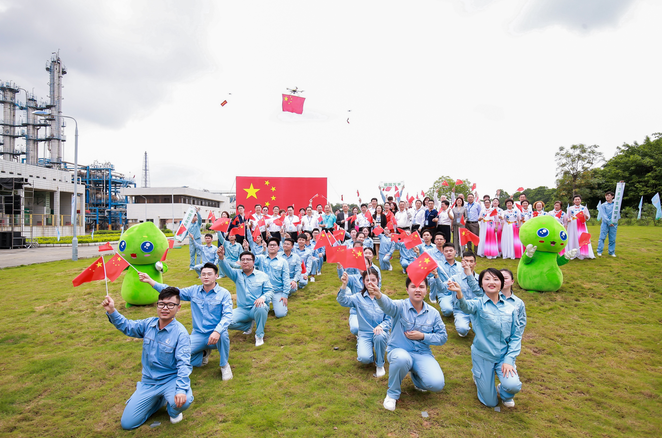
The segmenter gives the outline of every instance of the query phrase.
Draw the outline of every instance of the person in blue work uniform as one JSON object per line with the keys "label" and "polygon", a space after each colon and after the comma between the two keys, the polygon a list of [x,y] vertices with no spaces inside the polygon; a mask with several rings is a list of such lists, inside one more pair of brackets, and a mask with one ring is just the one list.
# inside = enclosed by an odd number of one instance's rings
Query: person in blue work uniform
{"label": "person in blue work uniform", "polygon": [[[461,266],[463,271],[451,277],[451,279],[460,285],[463,295],[466,299],[474,299],[483,295],[483,291],[478,285],[478,274],[475,273],[476,259],[475,254],[471,251],[465,251],[463,255]],[[455,327],[457,332],[460,337],[466,337],[470,329],[471,317],[460,309],[457,298],[455,293],[452,293],[453,312]],[[474,280],[471,287],[466,277],[473,276]]]}
{"label": "person in blue work uniform", "polygon": [[291,294],[306,286],[308,282],[306,274],[302,274],[302,261],[300,257],[293,252],[294,240],[286,236],[282,243],[282,253],[278,254],[288,263],[289,268],[290,282],[291,287],[290,294]]}
{"label": "person in blue work uniform", "polygon": [[[444,264],[445,260],[443,249],[446,242],[444,234],[440,232],[436,232],[434,235],[434,243],[435,247],[427,252],[429,253],[438,265]],[[438,282],[431,282],[430,285],[429,299],[430,303],[436,304],[438,297],[442,296],[444,292],[442,286],[441,288],[437,286]],[[430,278],[428,275],[428,281]]]}
{"label": "person in blue work uniform", "polygon": [[[207,233],[205,236],[205,246],[199,244],[193,240],[193,244],[195,245],[202,255],[200,263],[195,265],[194,269],[200,278],[200,276],[202,267],[207,263],[217,265],[218,261],[217,254],[216,255],[217,247],[212,245],[213,238],[212,234]],[[189,232],[189,239],[193,239],[193,235]]]}
{"label": "person in blue work uniform", "polygon": [[605,195],[606,202],[601,204],[598,208],[599,208],[602,221],[601,222],[599,241],[597,249],[597,255],[601,257],[604,249],[605,239],[608,238],[608,252],[611,257],[616,257],[615,250],[616,238],[619,215],[615,223],[612,222],[612,218],[614,206],[613,199],[614,201],[614,193],[611,191],[607,191]]}
{"label": "person in blue work uniform", "polygon": [[431,345],[444,345],[448,339],[444,324],[438,311],[424,301],[427,290],[427,277],[417,285],[408,277],[405,282],[409,298],[402,300],[392,300],[386,295],[381,293],[379,286],[373,283],[367,284],[367,289],[371,297],[375,299],[378,306],[388,315],[392,317],[391,332],[387,348],[389,368],[388,391],[383,403],[384,408],[391,411],[396,410],[396,403],[401,394],[401,383],[409,372],[416,390],[438,392],[444,388],[445,382],[444,375],[439,364],[430,350]]}
{"label": "person in blue work uniform", "polygon": [[449,316],[453,315],[453,295],[447,288],[446,282],[452,277],[462,272],[462,266],[455,261],[456,252],[453,244],[447,241],[443,246],[444,261],[438,264],[438,271],[442,281],[441,288],[437,293],[438,294],[437,299],[439,303],[440,309],[443,316]]}
{"label": "person in blue work uniform", "polygon": [[314,260],[312,253],[306,246],[307,237],[305,233],[302,233],[297,236],[297,245],[293,248],[292,252],[298,255],[303,263],[306,273],[304,275],[307,281],[314,282],[314,277],[310,276],[313,268]]}
{"label": "person in blue work uniform", "polygon": [[249,252],[240,253],[240,270],[233,269],[225,259],[225,248],[222,246],[218,248],[219,266],[222,272],[236,284],[237,307],[233,311],[233,317],[228,329],[233,330],[240,330],[247,334],[251,331],[253,322],[256,322],[255,343],[256,348],[264,344],[264,331],[269,309],[267,303],[273,299],[273,288],[267,274],[254,268],[255,256]]}
{"label": "person in blue work uniform", "polygon": [[391,241],[390,232],[389,228],[384,228],[384,232],[379,235],[379,261],[381,270],[385,270],[392,271],[392,266],[390,262],[392,255],[395,250],[395,243]]}
{"label": "person in blue work uniform", "polygon": [[[515,407],[514,397],[521,389],[521,383],[515,365],[515,361],[521,350],[522,332],[520,328],[518,311],[500,292],[504,286],[504,275],[496,268],[488,268],[479,274],[479,284],[484,292],[484,296],[471,300],[464,299],[460,285],[456,282],[449,280],[448,289],[456,293],[460,309],[471,317],[475,335],[471,349],[473,378],[477,388],[477,392],[480,402],[489,407],[497,407],[499,396],[504,406]],[[501,382],[495,390],[495,372]],[[472,275],[466,277],[470,285],[475,281]]]}
{"label": "person in blue work uniform", "polygon": [[[366,272],[355,268],[347,268],[348,280],[349,294],[360,294],[364,287],[363,276],[363,272]],[[356,308],[354,307],[350,307],[350,312],[348,320],[350,331],[353,335],[358,336],[359,327],[359,323]],[[378,284],[381,288],[381,273],[370,260],[366,258],[366,266],[369,268],[373,268],[377,274]],[[338,278],[341,279],[346,272],[342,264],[337,263],[337,270]],[[371,248],[367,250],[372,258]],[[360,245],[357,241],[356,245]],[[365,254],[365,248],[364,250],[364,256]]]}
{"label": "person in blue work uniform", "polygon": [[[231,268],[235,269],[239,269],[239,256],[242,251],[242,244],[238,243],[236,239],[236,235],[229,234],[227,238],[228,239],[224,238],[222,232],[217,232],[218,242],[218,247],[224,247],[225,252],[227,260],[226,260]],[[221,272],[221,277],[226,276]]]}
{"label": "person in blue work uniform", "polygon": [[274,237],[268,239],[267,250],[267,255],[261,254],[255,256],[255,268],[267,274],[273,288],[273,298],[271,302],[273,306],[275,316],[278,318],[285,317],[288,312],[288,302],[291,286],[288,263],[278,255],[279,251],[279,240]]}
{"label": "person in blue work uniform", "polygon": [[179,423],[183,418],[182,412],[188,408],[194,399],[190,385],[190,375],[192,370],[190,360],[190,338],[184,326],[175,319],[180,306],[179,289],[171,287],[160,292],[157,304],[157,312],[158,316],[141,320],[128,320],[115,309],[114,299],[107,295],[102,304],[111,323],[127,336],[143,339],[142,364],[142,380],[136,384],[136,390],[126,404],[121,420],[121,427],[127,430],[139,427],[161,408],[166,407],[172,423]]}
{"label": "person in blue work uniform", "polygon": [[342,306],[356,309],[358,321],[357,350],[357,360],[365,365],[375,363],[376,367],[375,377],[379,378],[385,376],[385,355],[387,342],[390,329],[391,317],[385,314],[377,305],[374,300],[368,293],[365,285],[371,282],[379,284],[377,272],[374,268],[370,267],[360,275],[363,279],[364,287],[358,294],[353,294],[348,288],[349,275],[345,271],[341,278],[341,287],[337,295],[337,301]]}
{"label": "person in blue work uniform", "polygon": [[[232,319],[232,301],[229,291],[219,285],[216,281],[218,277],[218,267],[212,263],[206,263],[201,270],[201,285],[196,285],[180,289],[180,300],[191,302],[191,308],[193,328],[191,335],[191,366],[196,367],[207,365],[212,349],[219,350],[222,380],[230,380],[233,376],[230,366],[228,362],[229,358],[230,343],[227,329]],[[140,273],[139,278],[141,282],[147,283],[159,292],[170,286],[155,282],[147,273]]]}
{"label": "person in blue work uniform", "polygon": [[[193,270],[195,265],[201,263],[202,252],[198,248],[193,242],[202,245],[201,234],[201,229],[202,219],[199,213],[199,207],[196,207],[196,214],[193,218],[188,228],[189,236],[189,241],[190,261],[189,270]],[[191,234],[193,240],[191,242]]]}
{"label": "person in blue work uniform", "polygon": [[519,326],[522,337],[527,323],[527,318],[525,304],[522,300],[513,293],[512,288],[514,281],[513,273],[509,269],[503,268],[500,270],[504,278],[504,286],[501,292],[507,302],[511,303],[517,310]]}
{"label": "person in blue work uniform", "polygon": [[417,258],[414,248],[410,249],[406,248],[406,243],[402,242],[395,243],[395,248],[399,251],[400,257],[400,263],[402,267],[404,273],[406,276],[406,270],[409,265]]}

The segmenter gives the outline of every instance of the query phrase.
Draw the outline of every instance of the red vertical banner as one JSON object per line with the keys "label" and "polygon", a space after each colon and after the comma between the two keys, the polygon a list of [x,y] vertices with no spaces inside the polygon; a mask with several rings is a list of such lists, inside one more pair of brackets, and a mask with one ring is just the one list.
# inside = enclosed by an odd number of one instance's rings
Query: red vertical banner
{"label": "red vertical banner", "polygon": [[286,94],[282,94],[282,112],[291,112],[299,114],[302,114],[305,98],[297,96]]}
{"label": "red vertical banner", "polygon": [[300,208],[306,208],[312,198],[313,209],[318,204],[327,204],[327,178],[268,177],[255,177],[237,176],[236,181],[236,203],[250,210],[256,203],[271,208],[276,205],[282,210],[293,204],[296,212]]}

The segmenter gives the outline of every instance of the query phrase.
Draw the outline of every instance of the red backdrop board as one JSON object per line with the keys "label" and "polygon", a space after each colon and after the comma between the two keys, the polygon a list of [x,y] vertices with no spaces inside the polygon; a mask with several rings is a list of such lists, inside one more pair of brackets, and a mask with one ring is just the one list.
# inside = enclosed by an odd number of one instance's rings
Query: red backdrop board
{"label": "red backdrop board", "polygon": [[314,209],[317,204],[325,205],[327,201],[327,178],[281,177],[258,177],[236,176],[236,205],[243,205],[247,210],[253,210],[254,205],[258,203],[263,206],[268,205],[270,212],[275,204],[282,210],[293,204],[297,213],[298,209],[309,205],[309,201],[313,197],[312,204]]}

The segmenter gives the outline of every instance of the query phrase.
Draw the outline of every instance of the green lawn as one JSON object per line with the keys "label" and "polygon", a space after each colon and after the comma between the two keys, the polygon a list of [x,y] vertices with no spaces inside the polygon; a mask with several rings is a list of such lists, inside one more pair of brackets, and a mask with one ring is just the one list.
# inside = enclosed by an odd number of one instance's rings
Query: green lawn
{"label": "green lawn", "polygon": [[[0,308],[0,436],[233,436],[391,436],[395,437],[440,436],[525,436],[548,437],[571,436],[659,436],[662,432],[662,309],[660,275],[662,264],[662,227],[621,227],[618,232],[617,258],[605,257],[587,261],[573,261],[563,267],[566,282],[558,293],[537,294],[515,291],[527,305],[528,323],[517,363],[523,385],[513,410],[501,406],[501,412],[480,405],[471,376],[470,346],[474,335],[461,339],[455,332],[452,318],[443,318],[450,338],[445,346],[432,348],[445,374],[446,386],[441,393],[417,393],[410,379],[403,381],[403,394],[394,413],[382,408],[388,379],[373,379],[374,367],[361,365],[356,361],[355,340],[347,326],[348,311],[334,301],[339,284],[334,265],[325,265],[322,276],[292,297],[288,317],[278,320],[270,313],[263,347],[254,348],[254,337],[232,331],[230,359],[235,379],[222,382],[215,351],[207,367],[194,370],[191,377],[195,400],[181,423],[171,426],[163,409],[135,432],[122,431],[119,422],[126,401],[140,379],[141,341],[125,337],[109,323],[100,304],[106,292],[102,281],[71,288],[71,280],[93,260],[65,261],[0,270],[2,301]],[[188,271],[188,248],[170,251],[166,279],[170,285],[186,286],[197,283],[195,273]],[[384,273],[383,289],[393,298],[405,298],[404,277],[395,264],[394,271]],[[155,307],[133,307],[119,310],[133,320],[157,315]],[[516,271],[516,261],[479,259],[477,270],[492,266]],[[185,302],[177,318],[190,330],[190,305]],[[109,288],[120,306],[120,279]],[[226,279],[220,283],[234,293],[234,285]],[[162,425],[149,429],[154,420]],[[598,236],[597,226],[588,230]]]}

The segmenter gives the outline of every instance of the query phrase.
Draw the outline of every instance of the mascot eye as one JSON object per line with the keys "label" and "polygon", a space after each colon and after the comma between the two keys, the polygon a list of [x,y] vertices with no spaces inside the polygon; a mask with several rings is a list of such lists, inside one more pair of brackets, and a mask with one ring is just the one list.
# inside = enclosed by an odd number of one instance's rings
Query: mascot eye
{"label": "mascot eye", "polygon": [[154,248],[152,243],[150,241],[146,241],[142,243],[140,247],[141,249],[144,253],[148,253],[152,252]]}
{"label": "mascot eye", "polygon": [[567,239],[567,233],[565,231],[561,231],[560,233],[560,237],[562,241],[566,241]]}
{"label": "mascot eye", "polygon": [[542,228],[537,231],[537,235],[542,238],[544,238],[548,236],[549,234],[549,230],[545,228]]}
{"label": "mascot eye", "polygon": [[126,241],[122,240],[119,245],[119,248],[121,252],[124,252],[126,248]]}

